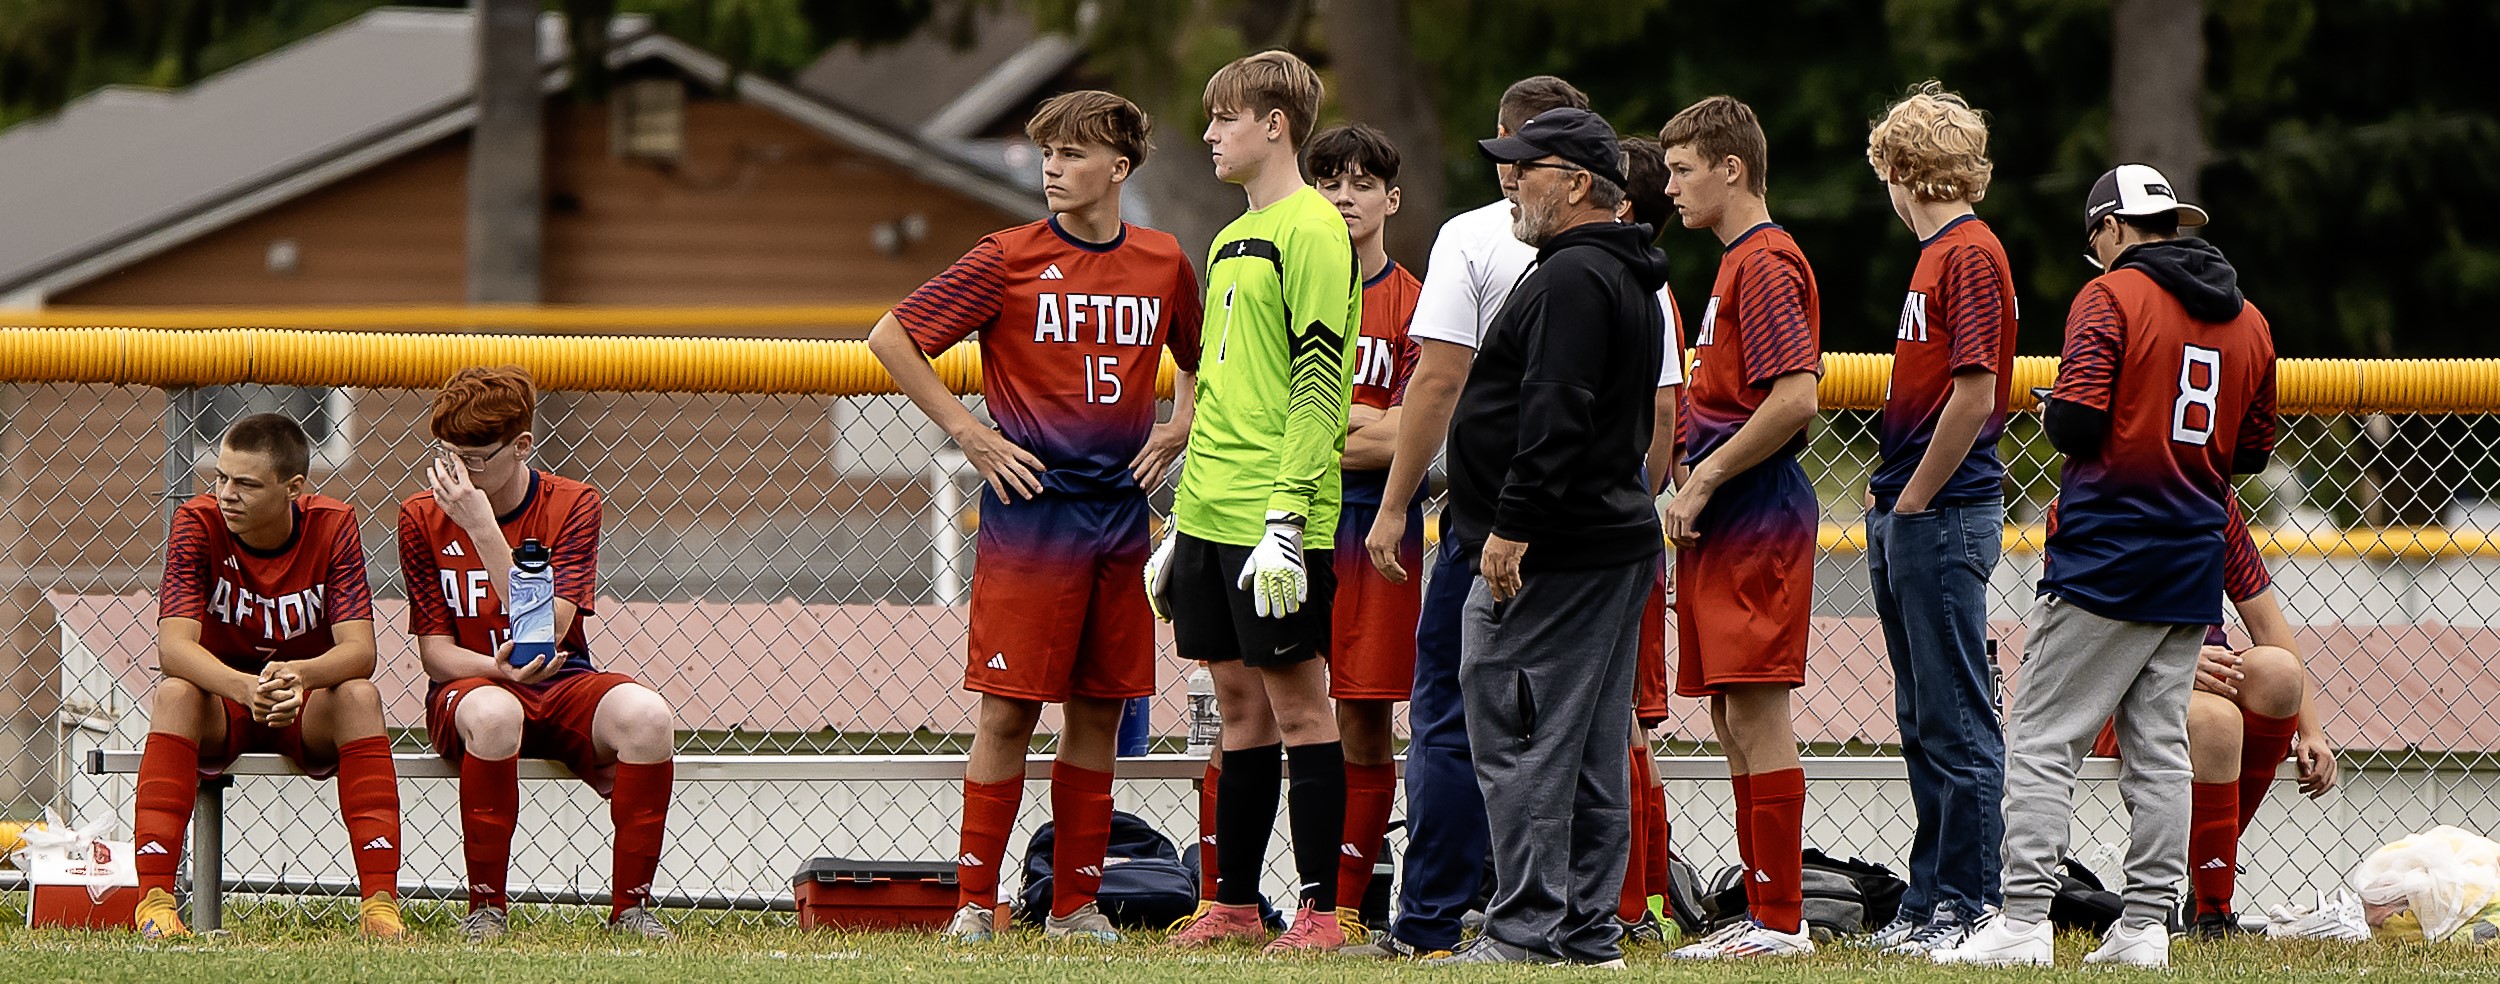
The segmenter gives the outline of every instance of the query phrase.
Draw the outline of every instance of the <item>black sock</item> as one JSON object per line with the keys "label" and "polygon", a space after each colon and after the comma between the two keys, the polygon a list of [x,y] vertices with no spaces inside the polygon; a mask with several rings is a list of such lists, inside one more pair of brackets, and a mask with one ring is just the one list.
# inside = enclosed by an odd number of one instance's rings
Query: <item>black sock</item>
{"label": "black sock", "polygon": [[1300,904],[1325,911],[1335,908],[1339,845],[1343,839],[1347,803],[1345,768],[1341,741],[1289,747],[1292,775],[1289,803],[1294,856],[1301,886]]}
{"label": "black sock", "polygon": [[1261,902],[1260,883],[1281,790],[1283,744],[1279,743],[1243,749],[1226,749],[1219,781],[1216,828],[1219,878],[1214,901],[1223,905],[1254,906]]}

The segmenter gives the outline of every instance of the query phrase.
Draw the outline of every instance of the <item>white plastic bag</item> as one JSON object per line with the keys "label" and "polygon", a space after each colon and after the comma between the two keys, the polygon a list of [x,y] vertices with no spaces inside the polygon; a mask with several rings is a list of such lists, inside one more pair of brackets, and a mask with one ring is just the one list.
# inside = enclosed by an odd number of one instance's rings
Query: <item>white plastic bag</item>
{"label": "white plastic bag", "polygon": [[132,842],[107,839],[117,826],[111,819],[85,828],[72,827],[48,809],[44,825],[26,827],[21,833],[25,843],[13,856],[36,892],[37,903],[28,907],[29,926],[61,923],[56,906],[47,902],[46,887],[84,887],[89,911],[106,904],[107,896],[119,889],[128,889],[135,895],[137,880]]}
{"label": "white plastic bag", "polygon": [[2441,825],[2389,843],[2370,854],[2353,871],[2348,881],[2363,903],[2373,906],[2408,905],[2420,922],[2425,939],[2440,941],[2500,896],[2500,843],[2453,826]]}

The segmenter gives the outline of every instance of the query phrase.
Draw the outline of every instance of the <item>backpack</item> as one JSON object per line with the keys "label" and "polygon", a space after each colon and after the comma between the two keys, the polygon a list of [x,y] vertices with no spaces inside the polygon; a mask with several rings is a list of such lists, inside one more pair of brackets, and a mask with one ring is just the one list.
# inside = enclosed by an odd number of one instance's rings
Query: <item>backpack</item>
{"label": "backpack", "polygon": [[2116,894],[2106,890],[2102,881],[2081,861],[2069,856],[2061,859],[2057,869],[2058,887],[2051,901],[2050,920],[2056,928],[2066,930],[2087,930],[2095,934],[2107,933],[2124,912],[2123,900]]}
{"label": "backpack", "polygon": [[[1820,940],[1868,932],[1894,918],[1908,885],[1887,867],[1853,857],[1845,861],[1835,860],[1818,849],[1806,848],[1801,863],[1802,916],[1810,935]],[[1749,916],[1744,881],[1745,869],[1739,865],[1726,867],[1712,881],[1700,904],[1707,924],[1713,928]]]}
{"label": "backpack", "polygon": [[[1198,901],[1198,879],[1194,868],[1184,865],[1172,840],[1141,819],[1127,812],[1113,811],[1098,902],[1101,911],[1114,925],[1134,929],[1160,929],[1194,912]],[[1050,911],[1053,894],[1052,856],[1055,845],[1055,823],[1045,823],[1029,840],[1024,858],[1024,883],[1016,904],[1019,921],[1038,925]]]}

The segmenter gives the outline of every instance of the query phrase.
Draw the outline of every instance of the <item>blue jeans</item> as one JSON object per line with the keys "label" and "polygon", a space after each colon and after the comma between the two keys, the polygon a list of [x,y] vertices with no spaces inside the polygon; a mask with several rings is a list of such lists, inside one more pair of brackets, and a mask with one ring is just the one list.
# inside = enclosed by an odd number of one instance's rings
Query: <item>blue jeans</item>
{"label": "blue jeans", "polygon": [[1423,951],[1454,949],[1460,938],[1460,917],[1477,902],[1490,847],[1486,810],[1474,769],[1459,678],[1461,615],[1475,574],[1453,538],[1445,535],[1436,552],[1433,573],[1424,595],[1418,628],[1415,679],[1409,710],[1411,733],[1405,777],[1409,839],[1393,936]]}
{"label": "blue jeans", "polygon": [[2005,749],[1986,646],[1988,583],[2000,555],[2004,508],[2000,499],[1903,515],[1883,501],[1867,515],[1867,558],[1871,583],[1896,684],[1896,714],[1917,822],[1909,859],[1909,887],[1901,902],[1904,915],[1957,913],[1975,919],[1984,905],[2001,905],[2000,863]]}

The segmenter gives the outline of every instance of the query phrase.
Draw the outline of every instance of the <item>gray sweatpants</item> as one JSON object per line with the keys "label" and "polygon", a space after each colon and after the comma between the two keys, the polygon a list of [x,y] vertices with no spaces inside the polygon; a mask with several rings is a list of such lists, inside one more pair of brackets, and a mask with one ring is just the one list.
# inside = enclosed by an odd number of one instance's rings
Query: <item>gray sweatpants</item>
{"label": "gray sweatpants", "polygon": [[2125,925],[2163,924],[2185,879],[2192,803],[2192,772],[2187,749],[2186,716],[2196,662],[2206,626],[2117,621],[2097,616],[2055,596],[2042,596],[2031,611],[2029,635],[2007,728],[2002,881],[2007,916],[2025,922],[2045,921],[2058,883],[2054,870],[2070,844],[2076,769],[2102,727],[2114,714],[2122,761],[2120,792],[2131,816],[2130,843],[2125,858]]}
{"label": "gray sweatpants", "polygon": [[1463,613],[1460,676],[1475,772],[1487,806],[1496,879],[1485,932],[1504,943],[1579,962],[1607,961],[1622,956],[1616,914],[1630,845],[1628,759],[1639,621],[1657,561],[1653,558],[1615,567],[1527,574],[1520,595],[1497,605],[1481,577],[1472,584]]}

